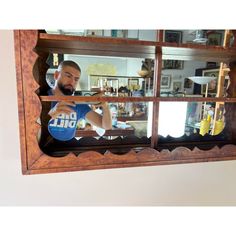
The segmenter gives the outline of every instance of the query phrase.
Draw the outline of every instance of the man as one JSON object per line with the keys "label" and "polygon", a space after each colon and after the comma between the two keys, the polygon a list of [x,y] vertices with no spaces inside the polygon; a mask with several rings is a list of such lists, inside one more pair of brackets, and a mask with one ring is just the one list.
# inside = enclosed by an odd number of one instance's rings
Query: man
{"label": "man", "polygon": [[[94,111],[86,104],[81,104],[73,102],[53,102],[52,107],[48,114],[50,115],[51,119],[48,124],[48,129],[51,135],[56,139],[62,141],[66,141],[74,138],[76,132],[76,128],[78,120],[82,118],[87,120],[91,124],[103,129],[107,130],[112,128],[112,124],[111,115],[107,102],[101,103],[101,106],[103,111],[103,115],[100,115]],[[75,91],[80,78],[81,73],[81,69],[75,62],[71,61],[64,61],[60,63],[57,71],[55,72],[54,77],[56,81],[55,85],[53,89],[49,91],[50,95],[60,96],[69,95],[73,95]]]}

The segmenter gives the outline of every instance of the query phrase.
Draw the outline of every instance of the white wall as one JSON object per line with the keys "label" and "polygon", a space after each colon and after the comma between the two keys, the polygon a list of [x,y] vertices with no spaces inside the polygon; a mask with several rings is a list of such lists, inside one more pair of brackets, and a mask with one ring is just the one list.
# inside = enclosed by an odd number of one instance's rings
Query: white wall
{"label": "white wall", "polygon": [[[198,68],[202,68],[206,67],[206,62],[202,61],[184,61],[183,67],[185,68],[181,69],[163,69],[162,71],[162,75],[170,75],[171,77],[171,84],[170,88],[166,89],[161,88],[161,92],[168,91],[173,91],[173,83],[176,82],[182,82],[182,86],[179,91],[183,92],[184,90],[184,79],[195,75],[195,70]],[[187,94],[193,94],[193,85],[192,88],[187,90]]]}
{"label": "white wall", "polygon": [[0,130],[0,205],[92,205],[232,205],[236,204],[236,161],[219,162],[173,165],[146,167],[87,171],[65,173],[23,176],[21,172],[17,104],[16,84],[14,58],[13,31],[0,31],[0,65],[1,69]]}
{"label": "white wall", "polygon": [[145,58],[127,58],[127,76],[139,76],[138,71],[142,70],[141,69],[142,63],[143,60],[144,62]]}

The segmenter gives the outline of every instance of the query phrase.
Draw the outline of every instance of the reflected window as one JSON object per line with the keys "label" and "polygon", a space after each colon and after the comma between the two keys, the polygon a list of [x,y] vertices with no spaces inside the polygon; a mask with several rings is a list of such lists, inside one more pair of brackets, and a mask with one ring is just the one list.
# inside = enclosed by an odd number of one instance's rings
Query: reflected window
{"label": "reflected window", "polygon": [[223,131],[225,126],[224,113],[224,103],[202,102],[160,102],[159,122],[159,126],[158,131],[160,136],[167,137],[165,136],[180,137],[184,135],[184,134],[188,136],[198,134],[202,136],[209,135],[213,136],[218,135]]}
{"label": "reflected window", "polygon": [[169,135],[173,137],[179,137],[185,134],[185,126],[187,107],[188,103],[186,102],[179,102],[167,103],[162,102],[160,103],[159,120],[159,134],[165,137]]}

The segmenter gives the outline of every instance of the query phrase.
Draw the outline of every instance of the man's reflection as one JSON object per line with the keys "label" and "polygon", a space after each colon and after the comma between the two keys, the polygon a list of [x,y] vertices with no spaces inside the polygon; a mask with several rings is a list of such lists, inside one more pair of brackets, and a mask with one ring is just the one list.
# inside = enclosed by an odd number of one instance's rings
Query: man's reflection
{"label": "man's reflection", "polygon": [[[48,129],[51,135],[56,139],[61,141],[65,141],[70,140],[75,137],[76,129],[77,124],[78,120],[83,119],[87,120],[91,124],[106,130],[112,128],[111,116],[108,104],[107,102],[100,103],[103,113],[103,115],[101,115],[92,110],[89,105],[76,102],[61,102],[52,102],[51,109],[48,114],[52,117],[48,124]],[[80,78],[81,72],[79,65],[72,61],[64,61],[60,63],[57,72],[56,70],[54,74],[54,78],[56,82],[54,88],[49,91],[49,95],[60,96],[73,95]]]}

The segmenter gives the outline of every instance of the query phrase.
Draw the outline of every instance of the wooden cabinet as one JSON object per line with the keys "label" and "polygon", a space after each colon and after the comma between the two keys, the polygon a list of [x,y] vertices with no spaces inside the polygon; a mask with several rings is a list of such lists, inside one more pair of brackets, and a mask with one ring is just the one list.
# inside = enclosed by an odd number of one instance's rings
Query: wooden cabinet
{"label": "wooden cabinet", "polygon": [[[185,163],[236,159],[236,127],[235,123],[236,109],[236,85],[236,47],[209,46],[190,44],[180,44],[163,42],[137,41],[139,40],[75,36],[57,35],[52,35],[36,30],[17,30],[14,32],[15,38],[15,51],[17,80],[21,150],[22,170],[23,174],[33,174],[109,168]],[[153,95],[144,97],[98,97],[62,96],[47,96],[46,72],[49,66],[45,63],[49,53],[67,53],[72,54],[143,58],[154,59],[155,63],[153,83]],[[115,140],[95,139],[91,137],[85,137],[79,140],[74,140],[69,146],[62,142],[52,142],[47,131],[48,110],[51,101],[67,101],[90,102],[105,101],[113,103],[118,102],[124,103],[128,102],[147,103],[152,105],[151,124],[151,137],[137,137],[133,136],[119,137]],[[230,64],[230,84],[227,97],[160,97],[162,63],[164,59],[177,60],[198,60],[213,61]],[[159,115],[160,102],[210,102],[225,103],[225,118],[226,124],[223,135],[211,138],[198,136],[174,138],[169,136],[165,137],[158,135]],[[160,36],[164,32],[160,31]]]}

